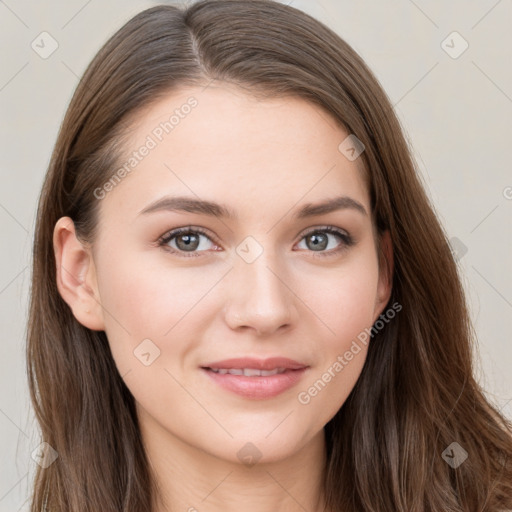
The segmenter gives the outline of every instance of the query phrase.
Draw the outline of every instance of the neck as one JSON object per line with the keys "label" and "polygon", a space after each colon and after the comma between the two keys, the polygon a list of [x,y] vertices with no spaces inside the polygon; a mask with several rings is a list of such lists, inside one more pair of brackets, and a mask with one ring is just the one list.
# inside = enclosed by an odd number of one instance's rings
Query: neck
{"label": "neck", "polygon": [[189,512],[238,512],[242,510],[246,512],[324,512],[323,480],[326,457],[324,430],[306,444],[285,459],[251,465],[219,458],[182,441],[146,415],[140,423],[143,441],[149,463],[160,492],[154,512],[184,511]]}

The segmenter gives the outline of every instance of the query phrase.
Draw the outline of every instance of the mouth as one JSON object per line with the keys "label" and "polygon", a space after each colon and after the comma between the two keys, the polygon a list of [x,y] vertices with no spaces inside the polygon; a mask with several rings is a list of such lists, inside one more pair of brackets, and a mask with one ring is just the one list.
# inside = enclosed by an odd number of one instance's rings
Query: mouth
{"label": "mouth", "polygon": [[222,388],[245,398],[256,400],[268,399],[276,396],[296,385],[301,379],[309,366],[287,358],[278,358],[262,360],[251,358],[242,358],[226,360],[207,364],[200,369],[212,380]]}
{"label": "mouth", "polygon": [[243,375],[247,377],[266,377],[278,374],[281,374],[288,370],[284,368],[276,368],[273,370],[260,370],[252,368],[242,368],[244,369],[234,368],[229,369],[223,368],[205,368],[219,374]]}

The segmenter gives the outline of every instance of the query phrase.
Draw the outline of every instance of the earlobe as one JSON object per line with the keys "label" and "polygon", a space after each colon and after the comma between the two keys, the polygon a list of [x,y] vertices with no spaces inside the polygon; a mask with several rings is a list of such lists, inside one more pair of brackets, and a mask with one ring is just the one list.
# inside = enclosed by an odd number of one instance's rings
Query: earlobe
{"label": "earlobe", "polygon": [[379,280],[377,292],[377,298],[375,308],[375,319],[380,315],[391,297],[393,279],[394,265],[393,248],[391,238],[389,231],[385,231],[381,237],[380,244],[379,265]]}
{"label": "earlobe", "polygon": [[104,330],[103,309],[102,311],[98,290],[94,263],[90,249],[80,242],[77,238],[73,220],[69,217],[62,217],[56,223],[53,235],[53,242],[56,265],[56,272],[57,288],[64,301],[68,304],[77,320],[86,327],[93,330]]}

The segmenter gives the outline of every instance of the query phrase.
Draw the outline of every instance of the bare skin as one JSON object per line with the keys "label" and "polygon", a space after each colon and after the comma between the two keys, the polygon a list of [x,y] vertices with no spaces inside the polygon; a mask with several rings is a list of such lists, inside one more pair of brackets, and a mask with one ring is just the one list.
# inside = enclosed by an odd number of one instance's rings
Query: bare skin
{"label": "bare skin", "polygon": [[[59,290],[80,323],[93,330],[105,330],[118,369],[136,400],[143,441],[163,497],[155,511],[267,512],[324,511],[323,474],[325,455],[324,427],[342,406],[360,376],[368,350],[365,345],[336,372],[332,365],[352,347],[354,340],[382,314],[390,297],[392,264],[385,266],[376,249],[368,195],[359,160],[350,161],[337,147],[349,135],[319,108],[299,98],[256,100],[240,90],[223,84],[206,88],[189,88],[174,92],[136,116],[124,161],[151,136],[157,142],[135,168],[101,199],[99,233],[91,247],[78,242],[71,219],[65,216],[56,223],[54,235]],[[221,387],[202,367],[209,362],[244,356],[262,359],[283,355],[307,366],[297,384],[275,396],[256,400]],[[224,204],[238,216],[231,219],[205,213],[163,210],[140,213],[163,196],[182,196]],[[161,141],[156,138],[154,129],[191,96],[198,102]],[[302,218],[295,216],[302,207],[342,196],[348,198],[338,210]],[[159,244],[160,237],[177,228],[190,228],[188,239],[182,234]],[[385,235],[381,245],[392,263],[390,240]],[[308,389],[321,378],[325,385],[315,392]],[[142,363],[140,345],[143,339],[146,364]],[[324,231],[325,226],[333,226],[341,235]],[[248,263],[246,254],[258,257]],[[206,233],[192,233],[198,227]]]}

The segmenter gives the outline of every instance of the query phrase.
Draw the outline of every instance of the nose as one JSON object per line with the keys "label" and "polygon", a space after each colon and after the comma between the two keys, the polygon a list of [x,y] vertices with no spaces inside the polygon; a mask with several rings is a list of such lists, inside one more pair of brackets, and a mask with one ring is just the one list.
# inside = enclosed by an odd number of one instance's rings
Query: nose
{"label": "nose", "polygon": [[275,259],[268,257],[265,252],[250,264],[238,257],[230,276],[228,299],[224,308],[225,320],[229,327],[234,330],[253,330],[259,337],[271,335],[280,329],[284,330],[293,326],[298,316],[296,306],[296,297],[288,284],[289,280],[282,268],[277,266]]}

